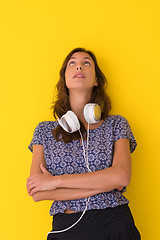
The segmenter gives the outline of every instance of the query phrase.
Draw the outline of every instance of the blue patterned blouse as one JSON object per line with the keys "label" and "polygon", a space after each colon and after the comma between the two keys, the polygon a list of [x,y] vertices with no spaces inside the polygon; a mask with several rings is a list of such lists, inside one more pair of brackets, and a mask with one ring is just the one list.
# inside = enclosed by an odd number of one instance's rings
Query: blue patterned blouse
{"label": "blue patterned blouse", "polygon": [[[84,158],[83,149],[82,145],[79,140],[73,141],[66,144],[62,141],[56,141],[52,134],[52,129],[58,126],[58,121],[45,121],[38,124],[34,131],[33,138],[28,148],[33,152],[33,145],[43,145],[44,151],[45,156],[46,166],[48,170],[53,176],[58,175],[79,173],[83,173],[88,172]],[[113,150],[114,142],[121,138],[125,138],[129,139],[130,143],[130,152],[132,153],[135,149],[137,144],[135,139],[133,135],[129,124],[127,120],[123,117],[119,115],[111,115],[97,128],[89,131],[88,158],[89,164],[89,168],[93,171],[100,170],[112,166],[113,156]],[[88,204],[88,210],[93,209],[103,209],[109,207],[114,207],[125,204],[129,202],[123,195],[122,193],[126,191],[126,188],[123,188],[123,190],[119,191],[115,189],[109,192],[106,192],[91,196],[90,200]],[[69,209],[76,212],[84,210],[86,205],[86,198],[81,199],[66,201],[54,201],[50,209],[50,216],[60,212],[63,213],[65,209]],[[86,148],[86,141],[84,141],[85,150]]]}

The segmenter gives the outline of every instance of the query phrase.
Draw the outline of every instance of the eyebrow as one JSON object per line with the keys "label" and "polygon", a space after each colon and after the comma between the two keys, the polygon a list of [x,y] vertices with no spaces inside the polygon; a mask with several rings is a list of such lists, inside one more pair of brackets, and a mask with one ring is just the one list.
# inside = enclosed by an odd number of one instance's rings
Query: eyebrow
{"label": "eyebrow", "polygon": [[[92,61],[92,59],[88,57],[84,57],[84,59],[88,59]],[[72,57],[68,60],[73,59],[77,59],[74,57]]]}

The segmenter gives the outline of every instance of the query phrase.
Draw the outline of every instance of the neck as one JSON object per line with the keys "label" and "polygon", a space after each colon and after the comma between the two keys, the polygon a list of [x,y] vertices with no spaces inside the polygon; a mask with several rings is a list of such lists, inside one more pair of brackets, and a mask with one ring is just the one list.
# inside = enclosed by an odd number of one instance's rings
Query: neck
{"label": "neck", "polygon": [[84,125],[86,125],[86,122],[83,115],[83,110],[85,105],[89,102],[91,95],[92,94],[87,91],[86,94],[83,90],[83,92],[72,92],[72,90],[69,94],[69,98],[71,109],[74,112]]}
{"label": "neck", "polygon": [[[85,119],[83,113],[84,106],[88,103],[89,103],[90,97],[91,99],[91,94],[92,92],[89,93],[87,90],[86,94],[83,90],[83,92],[74,92],[70,91],[69,94],[69,98],[71,109],[76,115],[83,124],[86,129],[88,128],[88,124]],[[89,128],[92,129],[99,127],[99,126],[105,121],[101,119],[98,123],[94,124],[90,124]]]}

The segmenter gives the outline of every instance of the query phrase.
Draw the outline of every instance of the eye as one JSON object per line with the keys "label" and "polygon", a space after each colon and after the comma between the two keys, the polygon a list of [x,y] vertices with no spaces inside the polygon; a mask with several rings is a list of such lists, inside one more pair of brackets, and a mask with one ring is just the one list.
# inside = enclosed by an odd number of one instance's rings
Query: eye
{"label": "eye", "polygon": [[91,63],[87,61],[85,61],[84,64],[87,65],[91,65]]}
{"label": "eye", "polygon": [[75,63],[76,62],[72,61],[68,64],[70,65],[74,65]]}

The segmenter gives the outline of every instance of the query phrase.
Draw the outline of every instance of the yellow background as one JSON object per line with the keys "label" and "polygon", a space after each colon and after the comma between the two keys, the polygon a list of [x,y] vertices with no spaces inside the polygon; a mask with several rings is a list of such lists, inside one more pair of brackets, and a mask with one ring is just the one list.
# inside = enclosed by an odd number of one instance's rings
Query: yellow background
{"label": "yellow background", "polygon": [[0,54],[1,60],[0,69],[0,108],[1,114],[0,123],[1,127],[0,134],[1,157],[0,178],[0,214],[1,218],[0,227],[0,238],[7,240],[44,240],[48,231],[50,231],[52,219],[49,215],[49,209],[52,202],[47,201],[36,203],[26,194],[26,180],[29,175],[32,153],[26,148],[31,140],[34,129],[39,122],[46,120],[53,120],[52,113],[50,109],[54,91],[54,86],[59,77],[59,70],[66,55],[75,47],[84,47],[91,50],[96,54],[100,67],[108,79],[108,92],[112,101],[112,109],[111,114],[120,114],[127,118],[130,124],[138,143],[138,147],[132,156],[133,162],[133,172],[131,182],[125,195],[130,201],[130,205],[136,224],[142,235],[142,240],[157,240],[160,235],[159,219],[160,211],[159,203],[160,195],[160,181],[159,177],[160,161],[159,153],[160,117],[159,107],[160,103],[159,97],[160,93],[160,19],[159,15],[160,5],[158,0],[119,0],[110,1],[106,0],[92,1],[83,0],[79,1],[71,0],[48,1],[32,0],[25,1],[15,0],[8,0],[1,2],[0,11],[1,35]]}

